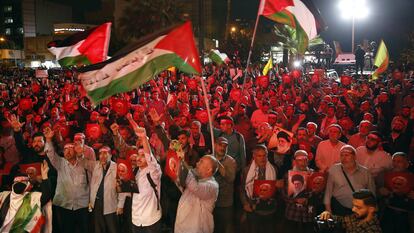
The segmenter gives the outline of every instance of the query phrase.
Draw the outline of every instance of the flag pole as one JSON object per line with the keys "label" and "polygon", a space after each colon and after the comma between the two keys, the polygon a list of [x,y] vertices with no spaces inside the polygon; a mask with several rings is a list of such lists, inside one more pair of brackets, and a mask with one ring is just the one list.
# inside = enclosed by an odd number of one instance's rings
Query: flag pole
{"label": "flag pole", "polygon": [[260,3],[258,10],[258,14],[257,15],[255,24],[253,34],[249,51],[247,61],[246,67],[243,80],[242,91],[241,89],[242,93],[243,93],[245,86],[248,69],[250,65],[252,51],[255,39],[258,23],[260,18],[260,14],[259,14],[264,5],[264,1],[266,0],[261,0]]}
{"label": "flag pole", "polygon": [[214,154],[214,132],[212,118],[210,110],[209,103],[207,95],[207,92],[205,84],[204,79],[201,75],[199,80],[200,80],[203,93],[204,99],[206,106],[206,108],[208,116],[210,132],[212,147],[212,154]]}

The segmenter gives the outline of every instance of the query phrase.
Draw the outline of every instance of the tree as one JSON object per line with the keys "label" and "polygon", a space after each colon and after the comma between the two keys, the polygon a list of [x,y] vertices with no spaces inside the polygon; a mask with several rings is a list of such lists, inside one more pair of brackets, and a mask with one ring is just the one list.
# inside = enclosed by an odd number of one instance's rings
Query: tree
{"label": "tree", "polygon": [[401,52],[400,59],[400,63],[403,64],[414,64],[414,32],[410,32],[408,36],[408,46]]}
{"label": "tree", "polygon": [[127,6],[123,10],[123,16],[119,20],[119,31],[120,39],[125,42],[138,39],[139,38],[154,32],[157,30],[170,26],[176,23],[182,22],[181,16],[181,10],[182,8],[177,0],[127,0]]}
{"label": "tree", "polygon": [[[283,61],[285,61],[289,60],[289,63],[292,64],[293,60],[302,56],[304,52],[300,50],[300,46],[296,37],[296,30],[288,26],[284,25],[275,25],[274,28],[274,32],[277,38],[279,47],[283,47],[284,51],[284,56]],[[318,36],[308,41],[307,51],[308,50],[313,47],[324,43],[323,39],[319,36]],[[289,59],[285,57],[285,56],[289,56]]]}

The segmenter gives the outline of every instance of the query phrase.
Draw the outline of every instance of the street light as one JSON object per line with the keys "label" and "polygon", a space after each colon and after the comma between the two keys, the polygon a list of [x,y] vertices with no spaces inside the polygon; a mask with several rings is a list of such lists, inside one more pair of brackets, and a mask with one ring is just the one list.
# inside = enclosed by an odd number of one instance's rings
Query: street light
{"label": "street light", "polygon": [[0,37],[0,41],[3,42],[5,41],[5,38],[4,37]]}
{"label": "street light", "polygon": [[369,10],[367,6],[366,0],[341,0],[338,6],[342,13],[342,17],[345,19],[351,19],[352,21],[352,53],[354,53],[355,42],[355,19],[362,19],[368,16],[369,12]]}
{"label": "street light", "polygon": [[231,26],[231,31],[232,33],[236,32],[237,29],[234,25],[232,28]]}

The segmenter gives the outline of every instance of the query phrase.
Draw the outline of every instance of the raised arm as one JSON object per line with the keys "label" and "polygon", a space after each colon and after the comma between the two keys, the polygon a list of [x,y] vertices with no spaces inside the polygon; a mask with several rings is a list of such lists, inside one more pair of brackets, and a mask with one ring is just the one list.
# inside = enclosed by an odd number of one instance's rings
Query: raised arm
{"label": "raised arm", "polygon": [[187,189],[191,192],[198,197],[203,200],[211,199],[212,197],[216,195],[217,197],[218,190],[218,186],[211,185],[213,184],[209,182],[200,182],[196,180],[195,175],[194,176],[192,169],[188,174],[186,184],[186,189]]}
{"label": "raised arm", "polygon": [[46,127],[44,130],[44,134],[46,139],[45,150],[46,154],[50,161],[54,168],[55,166],[56,170],[59,170],[63,161],[63,158],[57,155],[57,154],[53,145],[52,139],[53,139],[54,134],[53,130],[49,127]]}
{"label": "raised arm", "polygon": [[41,206],[43,206],[47,204],[51,198],[52,197],[51,190],[51,186],[50,182],[48,178],[48,174],[49,168],[48,164],[46,160],[45,159],[41,165],[41,171],[42,181],[40,185],[41,190],[42,194],[41,199]]}

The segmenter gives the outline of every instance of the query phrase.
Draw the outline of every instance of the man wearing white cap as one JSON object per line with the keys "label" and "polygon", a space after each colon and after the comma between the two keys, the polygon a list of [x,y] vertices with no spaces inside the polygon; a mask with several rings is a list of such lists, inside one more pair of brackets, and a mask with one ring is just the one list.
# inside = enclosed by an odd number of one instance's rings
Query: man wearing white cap
{"label": "man wearing white cap", "polygon": [[326,171],[334,164],[340,161],[340,149],[346,144],[339,140],[342,133],[342,127],[337,124],[331,124],[327,129],[328,139],[320,142],[317,148],[315,160],[317,168],[322,172]]}
{"label": "man wearing white cap", "polygon": [[344,216],[352,213],[352,194],[355,190],[368,189],[375,193],[375,184],[368,170],[357,163],[356,158],[356,149],[349,145],[345,145],[340,150],[340,163],[334,165],[329,169],[328,174],[327,186],[325,192],[324,202],[326,210],[340,216]]}

